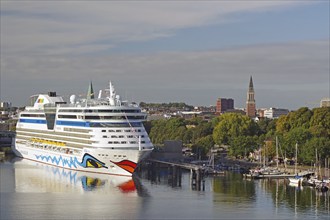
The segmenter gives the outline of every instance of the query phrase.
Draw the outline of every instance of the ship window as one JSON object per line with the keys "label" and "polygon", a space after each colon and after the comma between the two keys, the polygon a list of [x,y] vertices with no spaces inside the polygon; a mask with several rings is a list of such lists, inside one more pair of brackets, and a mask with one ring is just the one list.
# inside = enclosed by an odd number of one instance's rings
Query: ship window
{"label": "ship window", "polygon": [[120,135],[119,138],[124,138],[124,136],[122,135]]}
{"label": "ship window", "polygon": [[122,130],[116,130],[116,132],[122,132]]}
{"label": "ship window", "polygon": [[118,141],[114,141],[114,144],[119,144],[119,142]]}
{"label": "ship window", "polygon": [[111,141],[109,141],[108,144],[113,144],[113,142]]}
{"label": "ship window", "polygon": [[76,119],[77,118],[76,115],[58,115],[58,118],[65,118]]}
{"label": "ship window", "polygon": [[107,138],[106,134],[105,136],[104,134],[103,138]]}
{"label": "ship window", "polygon": [[59,112],[82,112],[82,110],[80,109],[60,109]]}
{"label": "ship window", "polygon": [[127,144],[127,142],[125,141],[121,141],[121,144]]}
{"label": "ship window", "polygon": [[145,119],[145,116],[127,116],[128,119],[138,120],[139,119]]}
{"label": "ship window", "polygon": [[21,114],[21,117],[45,117],[45,115],[41,114]]}
{"label": "ship window", "polygon": [[112,134],[111,138],[117,138],[117,136],[113,135]]}
{"label": "ship window", "polygon": [[133,138],[133,135],[128,135],[127,138]]}
{"label": "ship window", "polygon": [[102,132],[106,132],[106,130],[102,130]]}
{"label": "ship window", "polygon": [[98,123],[92,122],[88,124],[90,125],[88,126],[93,127],[142,127],[142,123],[140,122],[123,123]]}
{"label": "ship window", "polygon": [[86,119],[100,119],[100,116],[90,116],[86,115],[85,118]]}

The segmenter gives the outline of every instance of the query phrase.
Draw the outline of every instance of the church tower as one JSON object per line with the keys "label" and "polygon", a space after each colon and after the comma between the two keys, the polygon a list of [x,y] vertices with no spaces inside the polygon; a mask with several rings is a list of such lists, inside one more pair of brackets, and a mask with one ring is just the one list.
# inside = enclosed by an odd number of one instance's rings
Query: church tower
{"label": "church tower", "polygon": [[87,99],[94,99],[94,93],[92,83],[91,81],[90,84],[88,88],[87,95]]}
{"label": "church tower", "polygon": [[246,111],[246,115],[250,117],[255,117],[256,115],[256,106],[255,102],[254,93],[253,83],[252,76],[250,76],[249,88],[247,94]]}

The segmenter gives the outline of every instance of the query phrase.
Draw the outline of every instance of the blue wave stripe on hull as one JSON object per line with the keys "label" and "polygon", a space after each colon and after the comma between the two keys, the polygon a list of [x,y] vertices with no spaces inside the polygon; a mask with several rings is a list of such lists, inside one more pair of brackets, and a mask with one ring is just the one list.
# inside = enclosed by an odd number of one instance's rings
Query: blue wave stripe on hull
{"label": "blue wave stripe on hull", "polygon": [[59,157],[53,156],[35,155],[36,159],[43,161],[50,162],[53,164],[58,165],[56,166],[61,166],[65,167],[66,165],[70,168],[77,168],[77,165],[80,165],[81,167],[81,163],[79,163],[76,157],[72,158],[71,156],[69,160],[61,156]]}

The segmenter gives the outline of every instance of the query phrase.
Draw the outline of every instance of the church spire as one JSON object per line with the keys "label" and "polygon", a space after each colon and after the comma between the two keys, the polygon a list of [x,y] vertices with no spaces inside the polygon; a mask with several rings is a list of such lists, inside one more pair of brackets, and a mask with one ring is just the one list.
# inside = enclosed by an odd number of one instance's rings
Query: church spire
{"label": "church spire", "polygon": [[250,76],[249,90],[249,92],[254,92],[253,83],[252,76]]}
{"label": "church spire", "polygon": [[246,111],[246,115],[250,117],[255,117],[256,115],[256,107],[254,95],[255,95],[254,90],[252,76],[250,76],[249,88],[247,94]]}
{"label": "church spire", "polygon": [[88,88],[87,97],[87,99],[94,99],[94,93],[92,83],[91,81],[90,84]]}

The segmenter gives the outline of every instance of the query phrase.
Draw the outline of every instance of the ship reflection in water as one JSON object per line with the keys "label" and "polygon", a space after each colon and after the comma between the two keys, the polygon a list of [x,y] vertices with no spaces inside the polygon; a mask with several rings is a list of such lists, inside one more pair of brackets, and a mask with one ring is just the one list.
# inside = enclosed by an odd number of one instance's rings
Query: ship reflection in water
{"label": "ship reflection in water", "polygon": [[67,170],[23,159],[0,162],[0,219],[117,219],[266,219],[329,219],[330,213],[330,205],[329,192],[321,193],[310,187],[292,187],[284,180],[271,180],[266,179],[254,180],[245,180],[240,173],[227,172],[223,175],[205,177],[205,186],[198,192],[191,184],[191,177],[190,172],[183,171],[179,177],[174,179],[170,169],[166,168],[155,169],[155,174],[144,169],[131,177],[106,175]]}
{"label": "ship reflection in water", "polygon": [[133,177],[119,176],[75,171],[52,166],[24,159],[18,159],[15,163],[15,191],[18,192],[76,192],[84,193],[92,191],[96,193],[106,194],[122,193],[139,194],[137,189],[141,189],[141,185],[138,178]]}

